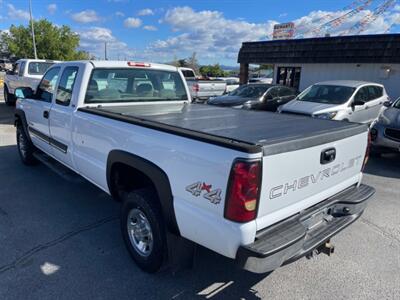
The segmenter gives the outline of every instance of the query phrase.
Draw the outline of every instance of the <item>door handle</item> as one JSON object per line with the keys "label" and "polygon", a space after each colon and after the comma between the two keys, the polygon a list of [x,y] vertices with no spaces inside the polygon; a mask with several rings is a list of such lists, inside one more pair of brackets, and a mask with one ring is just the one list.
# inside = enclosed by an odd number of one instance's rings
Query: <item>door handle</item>
{"label": "door handle", "polygon": [[50,118],[49,117],[49,111],[44,111],[43,113],[43,117],[46,119]]}

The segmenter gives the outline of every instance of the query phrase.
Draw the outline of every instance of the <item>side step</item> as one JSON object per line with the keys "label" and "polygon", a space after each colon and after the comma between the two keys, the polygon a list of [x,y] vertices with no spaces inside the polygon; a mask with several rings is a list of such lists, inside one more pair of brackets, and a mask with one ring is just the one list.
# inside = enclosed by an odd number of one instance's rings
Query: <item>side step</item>
{"label": "side step", "polygon": [[57,161],[51,157],[40,151],[36,151],[33,155],[36,159],[42,163],[58,175],[62,177],[63,179],[73,183],[83,183],[85,180],[81,176],[62,164]]}

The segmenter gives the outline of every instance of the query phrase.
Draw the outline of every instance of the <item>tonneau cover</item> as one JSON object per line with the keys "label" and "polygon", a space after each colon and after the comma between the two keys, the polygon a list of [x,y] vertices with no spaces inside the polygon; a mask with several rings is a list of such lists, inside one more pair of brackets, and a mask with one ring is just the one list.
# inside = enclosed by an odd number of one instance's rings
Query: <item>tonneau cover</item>
{"label": "tonneau cover", "polygon": [[342,139],[367,131],[368,127],[364,125],[340,121],[323,120],[300,116],[259,111],[254,111],[239,109],[224,108],[199,104],[167,104],[157,103],[153,104],[108,106],[86,107],[78,110],[126,122],[191,138],[196,139],[245,152],[252,153],[263,151],[264,155],[269,155],[302,149]]}

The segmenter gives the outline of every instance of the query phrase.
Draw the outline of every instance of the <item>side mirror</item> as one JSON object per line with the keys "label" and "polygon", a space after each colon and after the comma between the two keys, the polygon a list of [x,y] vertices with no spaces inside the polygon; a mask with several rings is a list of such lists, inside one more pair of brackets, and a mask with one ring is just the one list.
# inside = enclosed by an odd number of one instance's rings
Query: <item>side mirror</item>
{"label": "side mirror", "polygon": [[274,97],[270,94],[266,94],[264,97],[264,100],[272,100],[273,98]]}
{"label": "side mirror", "polygon": [[20,87],[15,89],[15,96],[20,99],[31,98],[34,96],[34,93],[31,87]]}
{"label": "side mirror", "polygon": [[17,75],[15,74],[17,73],[12,70],[7,70],[6,73],[8,75]]}
{"label": "side mirror", "polygon": [[389,101],[385,101],[383,104],[383,106],[388,107],[390,107],[392,103]]}

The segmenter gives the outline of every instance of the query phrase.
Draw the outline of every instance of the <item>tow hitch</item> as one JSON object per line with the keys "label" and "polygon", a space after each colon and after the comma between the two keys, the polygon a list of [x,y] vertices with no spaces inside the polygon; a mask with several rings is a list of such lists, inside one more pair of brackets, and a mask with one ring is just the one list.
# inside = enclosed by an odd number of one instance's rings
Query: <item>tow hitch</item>
{"label": "tow hitch", "polygon": [[327,255],[330,256],[334,253],[334,249],[335,249],[334,245],[329,240],[323,244],[319,246],[309,253],[306,257],[309,259],[310,259],[322,253]]}

